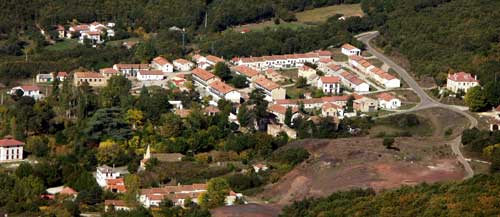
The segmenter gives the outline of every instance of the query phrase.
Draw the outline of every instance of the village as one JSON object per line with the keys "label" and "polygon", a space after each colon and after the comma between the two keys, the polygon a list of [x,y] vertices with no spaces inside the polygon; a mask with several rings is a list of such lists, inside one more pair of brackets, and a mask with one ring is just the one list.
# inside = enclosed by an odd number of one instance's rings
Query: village
{"label": "village", "polygon": [[[404,84],[394,75],[372,64],[369,60],[375,57],[363,57],[361,49],[345,43],[339,50],[348,59],[344,61],[333,60],[331,51],[323,50],[312,51],[308,53],[254,57],[235,57],[229,60],[211,55],[204,56],[197,54],[193,55],[190,60],[182,59],[168,60],[160,55],[147,64],[116,63],[111,67],[94,71],[56,72],[45,74],[37,74],[34,84],[13,87],[7,94],[26,96],[39,100],[44,98],[48,90],[46,85],[56,81],[70,80],[74,86],[86,85],[98,89],[106,86],[108,80],[114,76],[123,76],[131,80],[133,85],[132,91],[143,87],[156,86],[167,89],[178,88],[183,91],[197,91],[202,99],[209,99],[209,103],[203,110],[205,115],[213,115],[219,112],[218,105],[219,100],[223,99],[233,103],[233,109],[228,118],[230,122],[238,124],[237,114],[241,103],[249,100],[249,96],[253,90],[261,90],[269,104],[267,111],[275,117],[266,127],[268,135],[277,136],[284,131],[291,140],[297,138],[297,132],[292,128],[294,119],[300,116],[314,120],[316,116],[323,117],[330,117],[333,122],[337,124],[344,118],[373,115],[381,111],[396,113],[411,109],[411,107],[404,108],[398,92]],[[156,188],[141,189],[137,196],[137,201],[146,208],[157,207],[166,198],[172,200],[175,205],[183,207],[188,201],[196,203],[201,194],[207,191],[207,183],[197,183],[189,185],[180,184],[175,186],[166,185]],[[106,190],[117,193],[127,192],[123,176],[128,173],[127,169],[106,165],[99,165],[93,174],[99,186]],[[477,78],[468,73],[460,72],[448,75],[446,87],[442,90],[457,94],[466,93],[468,89],[479,85]],[[23,143],[10,137],[0,140],[0,162],[13,162],[23,160]],[[244,76],[247,87],[237,88],[225,82],[212,71],[219,64],[227,65],[233,75]],[[65,195],[74,200],[78,192],[68,187],[62,186],[48,189],[45,198],[52,198],[56,195]],[[109,30],[107,26],[93,23],[89,26],[72,27],[67,34],[80,29],[87,32],[80,33],[80,37],[92,37],[95,30]],[[303,82],[311,88],[298,98],[290,98],[287,92],[299,82]],[[105,200],[105,209],[127,210],[132,209],[123,200]],[[246,203],[244,195],[231,190],[225,197],[225,204],[229,206],[239,201]],[[182,117],[187,117],[191,111],[183,106],[180,101],[169,101],[174,107],[175,113]],[[500,106],[493,111],[494,120],[490,127],[490,131],[498,131],[500,120]],[[148,145],[139,169],[144,170],[152,155],[162,155],[162,153],[152,153]],[[267,170],[267,165],[255,162],[250,169],[257,173]],[[311,93],[315,89],[321,92],[322,97],[313,97]],[[172,159],[179,162],[182,158],[182,154]],[[61,28],[61,37],[67,35]],[[92,38],[98,43],[101,38]],[[290,71],[297,74],[290,77]],[[291,118],[291,123],[287,123],[287,118]]]}

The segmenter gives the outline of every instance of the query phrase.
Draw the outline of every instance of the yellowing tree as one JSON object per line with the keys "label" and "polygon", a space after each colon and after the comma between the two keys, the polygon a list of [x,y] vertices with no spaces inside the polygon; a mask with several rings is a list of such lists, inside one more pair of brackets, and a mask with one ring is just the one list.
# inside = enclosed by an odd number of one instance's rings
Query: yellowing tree
{"label": "yellowing tree", "polygon": [[100,164],[108,164],[110,163],[120,155],[121,149],[120,147],[115,141],[111,140],[107,140],[100,143],[99,146],[97,154],[97,159]]}
{"label": "yellowing tree", "polygon": [[137,109],[129,109],[126,114],[125,119],[128,123],[132,125],[132,129],[136,129],[136,127],[140,127],[143,125],[144,115],[142,111]]}

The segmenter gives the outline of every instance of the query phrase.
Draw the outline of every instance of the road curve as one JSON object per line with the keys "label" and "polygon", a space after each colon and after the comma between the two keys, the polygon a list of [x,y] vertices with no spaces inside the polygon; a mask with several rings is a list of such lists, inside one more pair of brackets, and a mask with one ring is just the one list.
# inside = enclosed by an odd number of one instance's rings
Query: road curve
{"label": "road curve", "polygon": [[[375,31],[361,34],[357,36],[358,40],[364,43],[368,51],[396,71],[402,80],[403,80],[408,84],[411,89],[413,89],[420,99],[420,103],[416,106],[411,109],[406,110],[399,112],[391,114],[389,115],[394,115],[413,112],[429,108],[434,108],[434,107],[446,109],[456,112],[460,114],[468,119],[470,123],[469,128],[477,127],[478,123],[477,119],[469,114],[453,106],[440,103],[428,95],[424,90],[405,69],[397,64],[388,57],[383,54],[373,47],[370,43],[371,40],[379,35],[379,32]],[[461,152],[460,147],[462,146],[461,137],[460,135],[454,139],[450,141],[450,145],[454,154],[457,156],[457,160],[462,164],[466,173],[464,179],[470,178],[474,176],[474,172],[472,168]]]}

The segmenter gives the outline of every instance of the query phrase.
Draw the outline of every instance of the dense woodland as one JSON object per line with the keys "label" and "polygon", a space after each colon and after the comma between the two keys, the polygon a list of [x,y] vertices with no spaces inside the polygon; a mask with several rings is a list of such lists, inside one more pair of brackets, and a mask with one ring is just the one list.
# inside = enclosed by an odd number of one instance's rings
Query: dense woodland
{"label": "dense woodland", "polygon": [[473,178],[463,182],[439,184],[423,184],[413,187],[403,187],[399,189],[385,191],[377,194],[372,190],[355,190],[335,193],[328,197],[317,199],[306,199],[288,206],[284,208],[283,213],[279,216],[286,217],[291,217],[300,216],[304,217],[335,216],[398,216],[403,217],[426,216],[496,216],[500,214],[498,207],[499,201],[498,195],[500,192],[500,175],[487,176],[483,175],[478,175]]}
{"label": "dense woodland", "polygon": [[418,76],[429,75],[433,76],[439,84],[445,83],[448,72],[465,71],[478,76],[484,88],[471,93],[470,97],[476,99],[465,103],[471,106],[473,111],[488,110],[500,103],[500,24],[497,20],[500,20],[500,2],[495,0],[477,0],[473,1],[463,0],[363,0],[362,4],[364,11],[375,20],[380,20],[379,29],[382,35],[378,40],[378,44],[388,52],[397,52],[408,58],[413,72]]}

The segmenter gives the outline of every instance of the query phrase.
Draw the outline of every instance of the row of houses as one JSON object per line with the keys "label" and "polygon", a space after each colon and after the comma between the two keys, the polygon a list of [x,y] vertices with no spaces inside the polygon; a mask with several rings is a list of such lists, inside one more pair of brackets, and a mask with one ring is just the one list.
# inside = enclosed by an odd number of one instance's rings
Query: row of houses
{"label": "row of houses", "polygon": [[374,66],[369,62],[361,56],[353,55],[349,57],[349,65],[361,72],[365,74],[377,82],[381,84],[386,88],[398,88],[402,85],[401,84],[400,80],[394,76],[386,72],[379,68]]}
{"label": "row of houses", "polygon": [[100,44],[105,42],[106,37],[114,37],[116,32],[112,29],[115,27],[115,23],[108,22],[106,25],[99,22],[93,22],[89,24],[83,24],[73,25],[68,28],[70,29],[65,29],[65,27],[61,25],[57,26],[58,36],[60,38],[71,38],[78,37],[79,42],[82,43],[86,40],[90,40],[92,44]]}
{"label": "row of houses", "polygon": [[322,58],[331,58],[331,52],[319,50],[319,51],[312,52],[300,54],[273,55],[269,56],[255,57],[236,57],[231,60],[233,64],[238,66],[242,65],[245,66],[262,71],[269,69],[281,69],[298,68],[303,66],[306,62],[310,63],[315,64]]}

